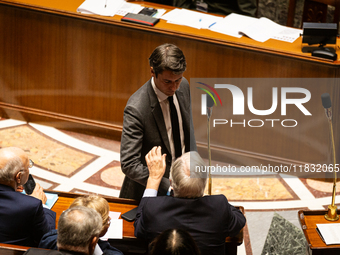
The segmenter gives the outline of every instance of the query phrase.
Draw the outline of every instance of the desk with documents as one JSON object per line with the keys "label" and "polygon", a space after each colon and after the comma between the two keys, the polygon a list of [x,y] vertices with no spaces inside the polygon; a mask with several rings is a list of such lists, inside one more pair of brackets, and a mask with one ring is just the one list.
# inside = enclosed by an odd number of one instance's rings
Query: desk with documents
{"label": "desk with documents", "polygon": [[308,247],[307,248],[309,255],[334,255],[340,253],[340,245],[326,245],[320,237],[316,230],[316,224],[329,223],[339,223],[339,221],[333,222],[327,221],[323,216],[328,212],[323,210],[317,211],[306,211],[300,210],[298,213],[298,217],[304,234],[306,238]]}
{"label": "desk with documents", "polygon": [[[0,88],[0,117],[18,119],[91,134],[100,134],[120,141],[124,108],[129,97],[150,78],[148,58],[155,47],[166,42],[174,43],[182,49],[187,59],[187,69],[183,75],[187,78],[248,78],[340,78],[340,60],[330,61],[314,57],[301,52],[301,38],[291,43],[271,39],[263,43],[255,41],[244,36],[240,38],[232,37],[205,29],[198,29],[167,23],[163,20],[153,27],[121,22],[121,16],[108,17],[82,14],[75,12],[84,0],[0,0]],[[311,136],[314,141],[306,143],[300,137],[307,129],[310,134],[328,134],[327,123],[305,121],[297,108],[294,117],[300,125],[296,129],[300,132],[273,132],[273,128],[249,129],[235,129],[229,128],[227,132],[216,134],[217,140],[212,136],[212,154],[217,156],[213,160],[219,160],[218,156],[230,159],[230,163],[238,165],[284,164],[327,163],[328,155],[325,151],[320,153],[319,148],[329,146],[326,136]],[[315,119],[324,119],[323,109],[319,104],[318,95],[327,92],[331,95],[334,108],[339,109],[339,91],[337,81],[324,87],[318,85],[308,88],[313,96],[307,107]],[[272,90],[261,90],[261,93],[255,93],[261,88],[254,88],[254,103],[272,99]],[[206,158],[206,139],[198,131],[196,138],[200,154]],[[135,2],[146,6],[170,10],[172,7],[144,2]],[[333,122],[335,131],[339,129],[340,115],[334,113]],[[336,150],[340,146],[339,133],[335,133]],[[225,100],[224,105],[232,109],[232,100]],[[201,107],[196,104],[191,108],[196,112]],[[255,119],[245,113],[244,119]],[[200,125],[199,121],[194,120],[194,126]]]}

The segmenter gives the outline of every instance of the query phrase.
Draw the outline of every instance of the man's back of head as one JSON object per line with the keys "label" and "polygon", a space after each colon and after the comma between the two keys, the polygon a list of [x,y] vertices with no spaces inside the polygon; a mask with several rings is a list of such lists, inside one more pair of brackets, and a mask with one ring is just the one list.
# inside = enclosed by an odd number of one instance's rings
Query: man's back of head
{"label": "man's back of head", "polygon": [[13,183],[13,182],[18,181],[14,179],[16,178],[15,177],[18,173],[22,173],[24,178],[23,179],[21,184],[27,183],[26,182],[28,177],[28,173],[26,165],[28,165],[29,160],[27,155],[26,154],[22,149],[14,147],[8,147],[0,149],[0,184],[3,184],[9,186],[15,187]]}
{"label": "man's back of head", "polygon": [[207,172],[201,170],[205,169],[205,164],[203,160],[196,151],[192,151],[184,154],[179,158],[175,161],[171,168],[170,173],[170,177],[175,197],[192,198],[203,197],[207,179]]}
{"label": "man's back of head", "polygon": [[92,255],[100,233],[102,226],[102,220],[100,214],[93,209],[81,206],[77,206],[69,209],[63,212],[60,217],[58,223],[58,234],[57,245],[59,250],[63,250],[70,251],[79,252]]}

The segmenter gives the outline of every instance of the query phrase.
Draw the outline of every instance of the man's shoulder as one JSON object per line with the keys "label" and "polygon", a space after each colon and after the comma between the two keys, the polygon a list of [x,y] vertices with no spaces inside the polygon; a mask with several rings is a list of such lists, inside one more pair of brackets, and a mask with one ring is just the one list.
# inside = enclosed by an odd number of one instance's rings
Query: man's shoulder
{"label": "man's shoulder", "polygon": [[31,248],[27,250],[24,254],[25,255],[63,255],[68,254],[70,253],[65,253],[60,251],[54,250],[50,250],[35,248]]}
{"label": "man's shoulder", "polygon": [[141,98],[142,98],[148,95],[148,88],[151,87],[151,80],[148,80],[147,82],[131,95],[127,103],[127,105],[131,104],[135,104],[139,102],[141,102]]}
{"label": "man's shoulder", "polygon": [[35,248],[30,248],[23,254],[26,255],[84,255],[84,253],[73,252],[71,251],[66,251],[50,250]]}
{"label": "man's shoulder", "polygon": [[223,201],[227,201],[227,199],[224,194],[220,194],[218,195],[209,195],[197,198],[182,198],[170,196],[165,196],[147,197],[143,197],[142,199],[146,201],[155,201],[155,202],[163,200],[166,201],[186,201],[193,200],[191,201],[198,200],[210,200]]}
{"label": "man's shoulder", "polygon": [[20,203],[21,206],[26,206],[31,205],[29,206],[35,207],[39,206],[41,204],[41,200],[31,196],[29,196],[20,192],[12,191],[5,191],[5,193],[3,193],[3,198],[6,196],[10,203],[11,202],[16,203]]}
{"label": "man's shoulder", "polygon": [[202,199],[212,200],[221,201],[227,201],[227,198],[224,196],[226,195],[220,194],[216,195],[211,195],[203,196]]}

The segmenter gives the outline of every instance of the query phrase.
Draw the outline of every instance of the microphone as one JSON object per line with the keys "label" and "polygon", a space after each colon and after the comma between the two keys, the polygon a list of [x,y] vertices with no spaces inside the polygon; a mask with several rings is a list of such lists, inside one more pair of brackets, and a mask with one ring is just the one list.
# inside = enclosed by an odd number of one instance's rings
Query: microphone
{"label": "microphone", "polygon": [[214,106],[214,102],[212,98],[209,96],[207,96],[206,106],[207,108],[207,116],[209,120],[212,114],[212,107]]}
{"label": "microphone", "polygon": [[325,108],[325,113],[329,121],[331,121],[332,117],[331,101],[329,93],[325,93],[323,94],[322,94],[321,98],[323,107]]}

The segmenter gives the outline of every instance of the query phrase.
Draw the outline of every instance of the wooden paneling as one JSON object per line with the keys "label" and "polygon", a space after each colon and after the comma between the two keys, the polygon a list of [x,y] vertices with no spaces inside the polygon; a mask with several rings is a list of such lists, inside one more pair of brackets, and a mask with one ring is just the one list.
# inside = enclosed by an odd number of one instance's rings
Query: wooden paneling
{"label": "wooden paneling", "polygon": [[[147,59],[155,47],[165,42],[174,43],[182,49],[187,59],[187,70],[184,75],[187,79],[196,78],[250,78],[339,78],[339,61],[332,62],[301,53],[301,37],[292,44],[271,39],[264,43],[257,42],[246,37],[236,38],[206,30],[169,24],[162,20],[153,28],[121,22],[119,16],[105,17],[94,15],[83,15],[75,12],[82,0],[67,1],[63,0],[58,1],[24,0],[12,1],[0,0],[0,89],[0,109],[1,116],[29,121],[119,139],[122,128],[123,110],[129,97],[151,77]],[[304,116],[295,116],[302,124],[294,133],[279,129],[265,129],[257,130],[241,129],[215,132],[212,137],[213,157],[217,160],[223,158],[234,164],[286,163],[312,163],[316,161],[329,162],[328,151],[319,149],[329,147],[327,122],[323,114],[323,110],[318,98],[320,93],[330,92],[334,106],[338,106],[338,85],[325,86],[321,84],[311,86],[312,100],[308,107],[313,111],[313,122],[305,121]],[[194,123],[202,156],[206,151],[206,139],[200,127],[202,120],[196,118]],[[270,95],[271,91],[262,90],[258,84],[253,90],[257,93],[254,102],[264,101]],[[339,114],[334,114],[334,130],[338,130]],[[336,148],[339,149],[339,138],[336,133]],[[154,7],[170,8],[152,3]],[[228,98],[226,105],[231,106],[232,102]],[[194,111],[200,108],[193,106]]]}

